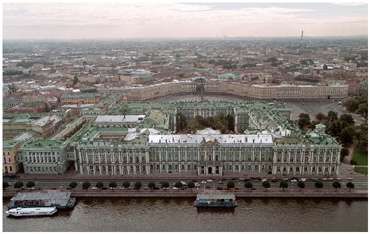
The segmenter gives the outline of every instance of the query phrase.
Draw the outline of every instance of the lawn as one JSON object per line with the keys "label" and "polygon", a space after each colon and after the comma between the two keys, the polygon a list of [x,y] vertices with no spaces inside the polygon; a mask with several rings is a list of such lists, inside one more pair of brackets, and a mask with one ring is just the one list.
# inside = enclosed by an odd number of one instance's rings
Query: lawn
{"label": "lawn", "polygon": [[367,175],[368,173],[367,167],[368,163],[368,156],[366,152],[361,152],[363,151],[358,150],[358,148],[355,148],[352,159],[355,163],[355,171],[360,173],[365,174]]}

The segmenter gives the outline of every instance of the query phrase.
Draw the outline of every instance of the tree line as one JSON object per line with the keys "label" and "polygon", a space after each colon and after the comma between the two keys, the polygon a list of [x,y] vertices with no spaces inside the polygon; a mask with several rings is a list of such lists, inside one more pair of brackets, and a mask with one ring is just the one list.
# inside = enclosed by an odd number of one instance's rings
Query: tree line
{"label": "tree line", "polygon": [[198,130],[200,130],[206,128],[210,128],[220,130],[221,134],[229,133],[233,133],[234,131],[235,123],[234,118],[231,114],[226,115],[222,113],[220,113],[213,117],[207,117],[205,118],[201,116],[197,116],[189,120],[181,113],[177,113],[176,118],[176,129],[178,133],[194,133]]}

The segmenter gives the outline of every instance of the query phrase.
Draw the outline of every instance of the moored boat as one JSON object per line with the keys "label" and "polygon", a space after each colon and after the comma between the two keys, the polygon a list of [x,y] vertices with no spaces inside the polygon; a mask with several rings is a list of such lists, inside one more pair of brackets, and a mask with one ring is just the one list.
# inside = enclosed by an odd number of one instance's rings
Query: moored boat
{"label": "moored boat", "polygon": [[233,208],[237,207],[236,199],[234,194],[230,193],[218,193],[212,192],[214,193],[204,193],[198,194],[196,199],[194,203],[194,206],[198,208]]}
{"label": "moored boat", "polygon": [[25,208],[36,207],[55,207],[58,209],[70,209],[74,207],[76,203],[76,199],[71,197],[71,192],[58,191],[50,190],[46,190],[44,191],[22,192],[17,193],[10,201],[8,209],[21,207]]}
{"label": "moored boat", "polygon": [[6,215],[9,216],[19,217],[36,216],[49,216],[53,215],[58,211],[56,207],[34,207],[28,208],[19,207],[15,208],[12,208],[7,211],[6,210]]}

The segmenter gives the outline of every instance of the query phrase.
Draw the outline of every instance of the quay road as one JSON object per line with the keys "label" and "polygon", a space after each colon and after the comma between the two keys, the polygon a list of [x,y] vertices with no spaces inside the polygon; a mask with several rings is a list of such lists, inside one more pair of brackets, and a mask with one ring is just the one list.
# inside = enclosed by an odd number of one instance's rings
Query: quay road
{"label": "quay road", "polygon": [[[62,188],[68,188],[69,184],[73,181],[78,183],[78,187],[81,187],[83,182],[90,182],[92,187],[98,182],[103,182],[107,188],[110,182],[116,182],[118,186],[122,186],[122,183],[126,181],[132,184],[139,180],[145,188],[149,182],[154,182],[159,188],[161,182],[169,182],[172,188],[176,182],[181,181],[198,183],[202,185],[202,187],[210,189],[225,188],[229,181],[234,181],[236,188],[244,188],[245,181],[247,180],[253,183],[253,188],[262,188],[262,180],[265,179],[271,183],[271,187],[279,187],[280,181],[283,180],[287,180],[292,177],[286,177],[277,179],[271,176],[263,177],[256,177],[246,176],[242,177],[235,175],[229,175],[221,177],[202,176],[187,175],[189,176],[178,176],[174,175],[168,176],[142,176],[128,177],[130,176],[123,177],[119,176],[115,177],[103,176],[84,176],[76,174],[59,175],[55,176],[45,175],[26,175],[22,174],[15,178],[11,178],[3,177],[3,181],[8,182],[10,186],[13,186],[16,181],[21,181],[25,182],[32,181],[36,183],[36,187],[53,189]],[[306,188],[314,188],[315,181],[319,180],[323,182],[324,188],[332,188],[332,184],[334,180],[340,181],[342,189],[346,187],[346,183],[350,181],[354,183],[356,189],[368,190],[368,180],[367,176],[355,173],[356,174],[350,174],[347,172],[339,178],[309,178],[305,179],[305,184]],[[297,182],[289,182],[289,188],[297,188]]]}
{"label": "quay road", "polygon": [[[233,192],[237,198],[259,198],[263,197],[270,198],[351,198],[358,198],[367,199],[368,195],[367,190],[352,189],[354,190],[342,189],[335,190],[333,189],[299,189],[295,188],[283,190],[279,188],[260,189],[254,190],[244,188],[242,189],[229,189],[223,191]],[[140,198],[157,197],[165,198],[168,197],[176,197],[180,198],[189,197],[196,197],[197,194],[201,192],[208,192],[213,190],[205,190],[201,188],[197,188],[189,189],[191,188],[173,190],[172,188],[164,189],[153,189],[143,188],[138,190],[132,189],[126,189],[119,187],[120,188],[101,189],[91,188],[84,190],[80,188],[70,189],[60,189],[63,191],[71,191],[73,197],[81,198],[86,197],[142,197]],[[3,197],[13,197],[17,191],[38,191],[35,189],[20,189],[8,188],[3,190]]]}
{"label": "quay road", "polygon": [[[222,191],[227,190],[227,183],[231,181],[235,184],[235,189],[232,189],[237,196],[246,197],[367,197],[367,190],[368,188],[366,176],[355,180],[347,180],[343,179],[339,180],[341,184],[341,188],[336,190],[332,187],[333,179],[322,178],[323,188],[319,189],[315,188],[315,180],[311,179],[305,180],[305,189],[299,189],[296,182],[292,181],[288,182],[288,188],[283,191],[279,188],[281,180],[277,180],[268,179],[272,187],[267,190],[263,188],[261,179],[248,179],[253,185],[253,189],[249,189],[245,188],[245,180],[241,178],[223,179],[193,180],[176,178],[158,179],[142,179],[126,178],[105,180],[98,178],[83,180],[59,180],[46,179],[40,180],[20,179],[25,185],[27,181],[34,181],[36,185],[34,189],[26,189],[24,190],[54,189],[67,190],[72,191],[73,195],[80,197],[103,197],[107,196],[120,197],[181,197],[194,196],[195,193],[207,190],[218,190]],[[14,183],[17,181],[13,179],[6,179],[9,185],[4,191],[3,196],[13,196],[18,189],[14,189]],[[193,189],[188,188],[180,189],[174,187],[175,183],[182,180],[186,183],[193,182],[197,184],[197,187]],[[82,190],[82,183],[86,181],[90,182],[91,186],[88,190]],[[355,189],[349,190],[346,186],[347,181],[351,181],[355,184]],[[135,181],[141,181],[142,187],[138,190],[133,189]],[[148,184],[153,181],[158,189],[153,190],[149,189]],[[71,181],[77,182],[77,187],[73,189],[69,189],[69,185]],[[104,186],[102,190],[95,187],[97,182],[102,182]],[[169,188],[161,188],[161,182],[169,182]],[[113,189],[109,188],[109,183],[114,181],[118,186]],[[125,181],[131,182],[128,189],[122,187]]]}

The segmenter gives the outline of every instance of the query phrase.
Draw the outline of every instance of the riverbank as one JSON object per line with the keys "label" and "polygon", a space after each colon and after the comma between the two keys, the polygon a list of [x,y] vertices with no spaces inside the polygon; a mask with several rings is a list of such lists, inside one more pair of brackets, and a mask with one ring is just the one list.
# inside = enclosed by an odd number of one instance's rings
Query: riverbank
{"label": "riverbank", "polygon": [[[354,199],[352,198],[361,199],[367,199],[368,195],[367,190],[341,191],[315,191],[310,191],[235,191],[234,193],[237,198],[333,198]],[[78,198],[86,198],[105,197],[109,197],[146,198],[195,198],[198,192],[200,192],[203,190],[183,191],[172,191],[168,190],[164,191],[152,191],[148,190],[144,191],[126,190],[127,191],[117,190],[93,190],[95,191],[87,190],[67,190],[72,192],[71,196]],[[7,191],[3,191],[3,197],[11,197],[15,195],[17,191],[15,190],[9,190]]]}

